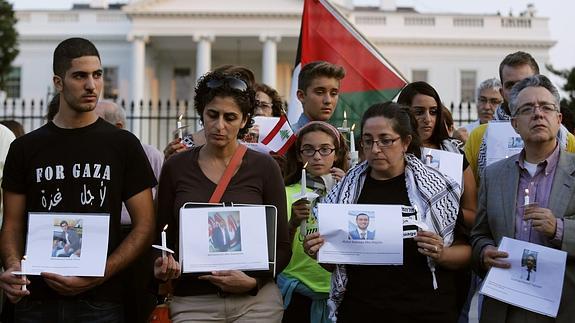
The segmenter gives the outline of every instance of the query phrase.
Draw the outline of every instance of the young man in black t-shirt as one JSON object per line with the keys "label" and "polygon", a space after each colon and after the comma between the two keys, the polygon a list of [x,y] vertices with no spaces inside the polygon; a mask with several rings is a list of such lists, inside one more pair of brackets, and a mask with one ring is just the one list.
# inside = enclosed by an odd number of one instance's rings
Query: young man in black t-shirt
{"label": "young man in black t-shirt", "polygon": [[[156,182],[151,168],[138,139],[130,133],[119,129],[98,118],[94,110],[103,85],[103,73],[98,51],[90,41],[79,38],[71,38],[60,43],[54,53],[54,85],[60,96],[59,109],[52,122],[16,140],[10,147],[4,170],[4,217],[0,239],[0,250],[5,270],[0,276],[0,286],[16,306],[16,319],[44,322],[66,319],[95,322],[123,322],[123,298],[127,297],[121,271],[142,254],[152,242],[155,224],[151,191]],[[108,249],[104,277],[63,276],[52,273],[44,273],[40,276],[27,276],[30,283],[27,290],[22,290],[23,278],[12,273],[21,269],[20,261],[24,253],[29,212],[109,215]],[[122,201],[127,205],[133,224],[132,231],[124,240],[120,240],[120,217]],[[82,257],[91,255],[82,253]]]}

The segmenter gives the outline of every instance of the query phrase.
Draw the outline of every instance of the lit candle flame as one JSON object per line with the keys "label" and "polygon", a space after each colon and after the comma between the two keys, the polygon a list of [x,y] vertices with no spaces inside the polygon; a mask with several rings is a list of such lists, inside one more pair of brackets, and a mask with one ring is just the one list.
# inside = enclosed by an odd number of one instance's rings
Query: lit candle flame
{"label": "lit candle flame", "polygon": [[354,131],[355,127],[355,123],[354,123],[351,128],[351,131]]}
{"label": "lit candle flame", "polygon": [[343,118],[346,119],[347,119],[346,111],[344,110],[343,114]]}
{"label": "lit candle flame", "polygon": [[524,196],[524,205],[526,206],[530,204],[531,203],[529,195],[529,190],[526,188],[524,191],[525,195]]}
{"label": "lit candle flame", "polygon": [[168,227],[168,224],[166,224],[163,229],[163,231],[166,231]]}
{"label": "lit candle flame", "polygon": [[181,121],[183,117],[183,114],[182,114],[178,117],[178,121]]}
{"label": "lit candle flame", "polygon": [[307,169],[306,168],[308,164],[308,162],[306,162],[303,167],[303,169]]}

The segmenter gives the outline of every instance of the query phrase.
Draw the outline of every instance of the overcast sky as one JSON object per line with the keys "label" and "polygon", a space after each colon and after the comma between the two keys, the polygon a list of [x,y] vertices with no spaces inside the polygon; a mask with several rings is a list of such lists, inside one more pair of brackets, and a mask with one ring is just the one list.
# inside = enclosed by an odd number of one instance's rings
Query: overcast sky
{"label": "overcast sky", "polygon": [[[575,37],[570,33],[574,26],[572,19],[575,8],[575,1],[569,0],[565,1],[553,0],[483,0],[479,1],[459,0],[396,0],[397,6],[409,6],[414,7],[421,12],[447,12],[470,13],[487,13],[492,14],[499,11],[506,16],[511,10],[515,16],[524,10],[528,3],[533,3],[537,11],[537,15],[549,17],[551,36],[558,43],[550,50],[551,62],[556,68],[570,68],[575,67]],[[70,8],[72,3],[88,3],[88,0],[7,0],[15,4],[15,9],[25,9],[56,8],[61,9]],[[353,0],[358,4],[378,5],[380,0]],[[109,3],[120,2],[128,2],[125,0],[110,0]]]}

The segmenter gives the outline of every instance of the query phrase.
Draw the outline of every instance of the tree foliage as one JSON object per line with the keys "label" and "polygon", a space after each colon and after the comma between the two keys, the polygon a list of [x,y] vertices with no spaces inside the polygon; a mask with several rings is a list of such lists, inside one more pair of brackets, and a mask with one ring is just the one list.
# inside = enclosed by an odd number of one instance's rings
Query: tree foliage
{"label": "tree foliage", "polygon": [[560,88],[568,94],[568,98],[563,98],[561,102],[561,107],[568,107],[575,111],[575,67],[568,69],[558,70],[554,69],[552,65],[546,65],[547,69],[552,73],[560,77],[565,80],[565,84]]}
{"label": "tree foliage", "polygon": [[570,132],[575,133],[575,67],[570,69],[557,70],[551,65],[549,64],[545,66],[550,72],[559,77],[563,79],[566,83],[560,88],[567,93],[567,97],[563,97],[560,102],[562,115],[563,115],[562,122],[567,128]]}
{"label": "tree foliage", "polygon": [[19,53],[18,46],[18,34],[15,28],[17,20],[12,5],[5,0],[0,0],[0,90],[5,89],[5,81],[7,76],[11,70],[11,65],[13,61]]}

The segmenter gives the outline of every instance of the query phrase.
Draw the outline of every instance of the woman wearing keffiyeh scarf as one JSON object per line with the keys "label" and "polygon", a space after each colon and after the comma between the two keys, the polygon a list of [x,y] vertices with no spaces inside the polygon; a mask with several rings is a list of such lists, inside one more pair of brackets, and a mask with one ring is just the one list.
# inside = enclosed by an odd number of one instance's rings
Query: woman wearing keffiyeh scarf
{"label": "woman wearing keffiyeh scarf", "polygon": [[[465,266],[469,259],[468,246],[458,244],[454,232],[459,211],[459,201],[461,193],[459,185],[436,170],[426,166],[419,160],[420,147],[415,120],[406,109],[394,103],[388,102],[370,107],[365,113],[361,123],[362,133],[361,145],[367,160],[352,169],[327,195],[322,203],[363,204],[401,204],[416,210],[418,226],[425,227],[427,231],[418,231],[416,238],[404,237],[404,266],[338,265],[333,268],[325,267],[333,270],[329,304],[331,321],[346,322],[369,321],[378,316],[388,322],[455,322],[458,315],[455,304],[454,281],[450,279],[448,270]],[[309,256],[315,257],[324,240],[318,232],[307,236],[304,242],[304,249]],[[398,196],[398,201],[390,201],[388,196]],[[386,190],[378,189],[387,186]]]}
{"label": "woman wearing keffiyeh scarf", "polygon": [[[461,150],[462,144],[460,141],[450,137],[445,126],[441,111],[442,103],[439,94],[432,86],[425,82],[414,82],[409,84],[403,89],[398,98],[398,103],[404,105],[409,106],[418,123],[417,130],[421,140],[423,147],[442,150],[461,154],[465,153]],[[477,209],[477,189],[473,172],[464,155],[463,184],[463,194],[461,205],[464,217],[464,222],[468,230],[471,230],[475,222],[475,216]]]}

